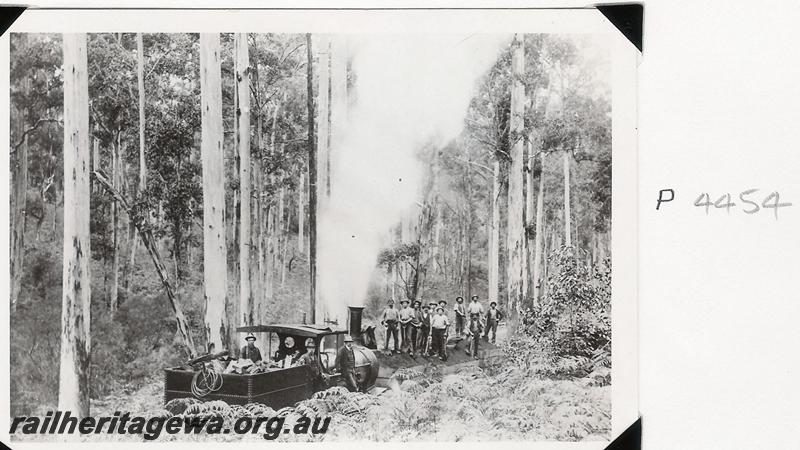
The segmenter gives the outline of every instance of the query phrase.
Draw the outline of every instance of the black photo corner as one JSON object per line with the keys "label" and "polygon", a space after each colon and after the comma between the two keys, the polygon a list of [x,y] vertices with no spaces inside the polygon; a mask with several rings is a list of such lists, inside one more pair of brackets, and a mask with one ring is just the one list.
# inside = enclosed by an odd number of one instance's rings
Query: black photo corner
{"label": "black photo corner", "polygon": [[8,29],[19,17],[25,10],[25,7],[11,6],[0,6],[0,35],[3,35]]}
{"label": "black photo corner", "polygon": [[641,450],[641,417],[640,417],[606,447],[606,450]]}
{"label": "black photo corner", "polygon": [[607,4],[605,5],[597,5],[596,7],[625,37],[641,52],[643,52],[643,20],[644,8],[642,4]]}

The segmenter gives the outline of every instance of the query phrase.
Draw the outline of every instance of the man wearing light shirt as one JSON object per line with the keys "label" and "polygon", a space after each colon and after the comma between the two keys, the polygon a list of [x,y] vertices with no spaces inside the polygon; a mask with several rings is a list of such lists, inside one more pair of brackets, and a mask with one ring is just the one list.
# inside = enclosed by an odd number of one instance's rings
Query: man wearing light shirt
{"label": "man wearing light shirt", "polygon": [[478,317],[482,316],[484,311],[482,305],[479,303],[477,294],[476,296],[472,296],[471,301],[467,309],[471,317],[474,315],[478,315]]}
{"label": "man wearing light shirt", "polygon": [[385,340],[384,351],[388,351],[389,339],[392,338],[394,345],[394,352],[399,352],[398,347],[398,328],[399,312],[395,309],[393,300],[389,300],[387,306],[382,315],[381,322],[384,326],[386,331]]}
{"label": "man wearing light shirt", "polygon": [[432,343],[435,351],[437,351],[440,359],[444,361],[447,361],[446,348],[446,333],[450,323],[448,319],[444,314],[444,308],[440,306],[436,308],[436,314],[431,318],[432,336]]}
{"label": "man wearing light shirt", "polygon": [[456,297],[456,303],[454,307],[455,315],[455,334],[458,336],[462,335],[464,330],[464,324],[466,320],[466,313],[465,306],[463,301],[463,297],[458,296],[460,297]]}
{"label": "man wearing light shirt", "polygon": [[412,321],[414,317],[414,309],[409,306],[409,300],[401,300],[401,309],[399,313],[399,318],[401,330],[401,352],[405,352],[407,351],[412,355],[411,337],[412,331]]}

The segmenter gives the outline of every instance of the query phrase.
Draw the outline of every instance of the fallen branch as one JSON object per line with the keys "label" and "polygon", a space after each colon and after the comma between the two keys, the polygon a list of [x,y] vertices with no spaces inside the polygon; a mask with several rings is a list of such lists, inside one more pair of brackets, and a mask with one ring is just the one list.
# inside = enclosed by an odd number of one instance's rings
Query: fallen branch
{"label": "fallen branch", "polygon": [[41,124],[46,123],[56,123],[63,126],[63,123],[57,119],[46,118],[42,118],[37,120],[31,127],[24,131],[18,142],[13,146],[11,153],[13,153],[21,147],[25,142],[26,136],[36,130]]}
{"label": "fallen branch", "polygon": [[153,261],[156,270],[166,291],[171,306],[174,312],[178,331],[191,359],[196,357],[195,346],[179,301],[175,294],[168,277],[166,268],[162,261],[157,248],[155,239],[151,231],[143,226],[143,221],[139,215],[132,214],[131,207],[127,200],[117,191],[103,173],[99,171],[94,171],[91,176],[106,190],[115,198],[128,214],[142,241]]}

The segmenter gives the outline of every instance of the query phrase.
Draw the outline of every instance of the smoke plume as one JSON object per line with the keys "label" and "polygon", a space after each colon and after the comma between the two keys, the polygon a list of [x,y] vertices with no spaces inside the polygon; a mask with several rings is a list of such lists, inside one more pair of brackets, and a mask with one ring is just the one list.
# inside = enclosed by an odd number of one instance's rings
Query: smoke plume
{"label": "smoke plume", "polygon": [[319,242],[318,251],[319,291],[329,319],[337,318],[342,325],[347,305],[364,304],[370,279],[387,232],[418,199],[424,171],[417,154],[423,145],[442,146],[460,134],[471,98],[475,95],[479,78],[486,73],[510,41],[510,37],[501,35],[378,35],[350,37],[348,45],[352,58],[351,68],[355,84],[351,89],[355,100],[348,111],[347,125],[341,137],[332,143],[331,164],[331,199],[319,217]]}

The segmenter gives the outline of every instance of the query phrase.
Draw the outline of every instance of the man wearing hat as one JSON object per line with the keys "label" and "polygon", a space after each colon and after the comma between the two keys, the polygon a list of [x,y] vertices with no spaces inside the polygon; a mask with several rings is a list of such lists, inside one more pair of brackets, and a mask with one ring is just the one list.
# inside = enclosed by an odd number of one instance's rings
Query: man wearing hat
{"label": "man wearing hat", "polygon": [[489,308],[486,313],[486,326],[484,334],[484,340],[488,341],[490,331],[492,332],[491,343],[495,343],[496,337],[496,333],[498,324],[503,317],[501,312],[496,308],[497,304],[495,301],[492,301]]}
{"label": "man wearing hat", "polygon": [[416,333],[416,338],[415,342],[417,350],[424,356],[427,352],[428,337],[430,333],[430,320],[431,318],[429,305],[426,305],[417,310],[416,321],[419,323],[418,328],[415,329]]}
{"label": "man wearing hat", "polygon": [[439,358],[444,361],[447,361],[446,348],[446,336],[449,325],[449,321],[446,315],[444,315],[444,309],[441,305],[436,308],[436,314],[431,318],[432,338],[434,351],[438,353]]}
{"label": "man wearing hat", "polygon": [[387,307],[382,314],[381,323],[384,325],[386,332],[385,336],[384,351],[388,351],[389,340],[390,336],[394,342],[394,352],[399,352],[398,347],[398,329],[399,312],[394,307],[394,302],[390,299],[387,304]]}
{"label": "man wearing hat", "polygon": [[418,350],[420,350],[418,345],[419,341],[419,336],[421,328],[422,316],[421,301],[415,300],[413,303],[413,308],[414,314],[410,324],[412,325],[411,334],[412,356],[417,353]]}
{"label": "man wearing hat", "polygon": [[296,361],[295,366],[302,366],[307,365],[312,369],[314,376],[314,384],[320,388],[327,387],[327,380],[328,376],[323,372],[322,372],[316,350],[316,344],[313,339],[309,338],[306,342],[306,347],[307,351]]}
{"label": "man wearing hat", "polygon": [[[443,308],[443,315],[449,319],[447,306],[447,301],[445,300],[441,300],[437,303],[439,307]],[[435,307],[432,311],[433,314],[436,314],[436,309]]]}
{"label": "man wearing hat", "polygon": [[349,334],[344,337],[344,345],[339,349],[335,367],[338,367],[349,391],[354,392],[359,391],[356,379],[355,366],[355,357],[352,345],[353,339]]}
{"label": "man wearing hat", "polygon": [[427,325],[427,331],[424,335],[425,342],[423,342],[422,351],[428,356],[434,356],[434,351],[432,339],[431,320],[436,311],[437,307],[437,302],[431,301],[426,308],[426,311],[428,315],[427,319],[425,322]]}
{"label": "man wearing hat", "polygon": [[455,332],[457,336],[462,335],[464,330],[464,325],[466,317],[466,312],[465,307],[463,301],[463,297],[459,296],[456,299],[456,303],[454,307],[455,315]]}
{"label": "man wearing hat", "polygon": [[472,315],[482,316],[484,311],[482,306],[478,300],[478,296],[474,294],[471,298],[471,301],[467,309],[471,317]]}
{"label": "man wearing hat", "polygon": [[413,355],[413,346],[411,345],[412,323],[411,323],[414,317],[414,309],[409,306],[409,302],[406,298],[401,301],[401,309],[399,312],[399,319],[401,330],[401,338],[402,342],[401,347],[401,352],[408,352]]}
{"label": "man wearing hat", "polygon": [[301,355],[295,362],[294,366],[311,365],[316,366],[317,361],[316,350],[316,345],[313,339],[308,339],[306,342],[306,352]]}
{"label": "man wearing hat", "polygon": [[254,345],[256,338],[253,333],[248,333],[245,339],[247,343],[242,349],[240,353],[242,359],[250,359],[254,364],[262,360],[262,357],[258,348]]}

